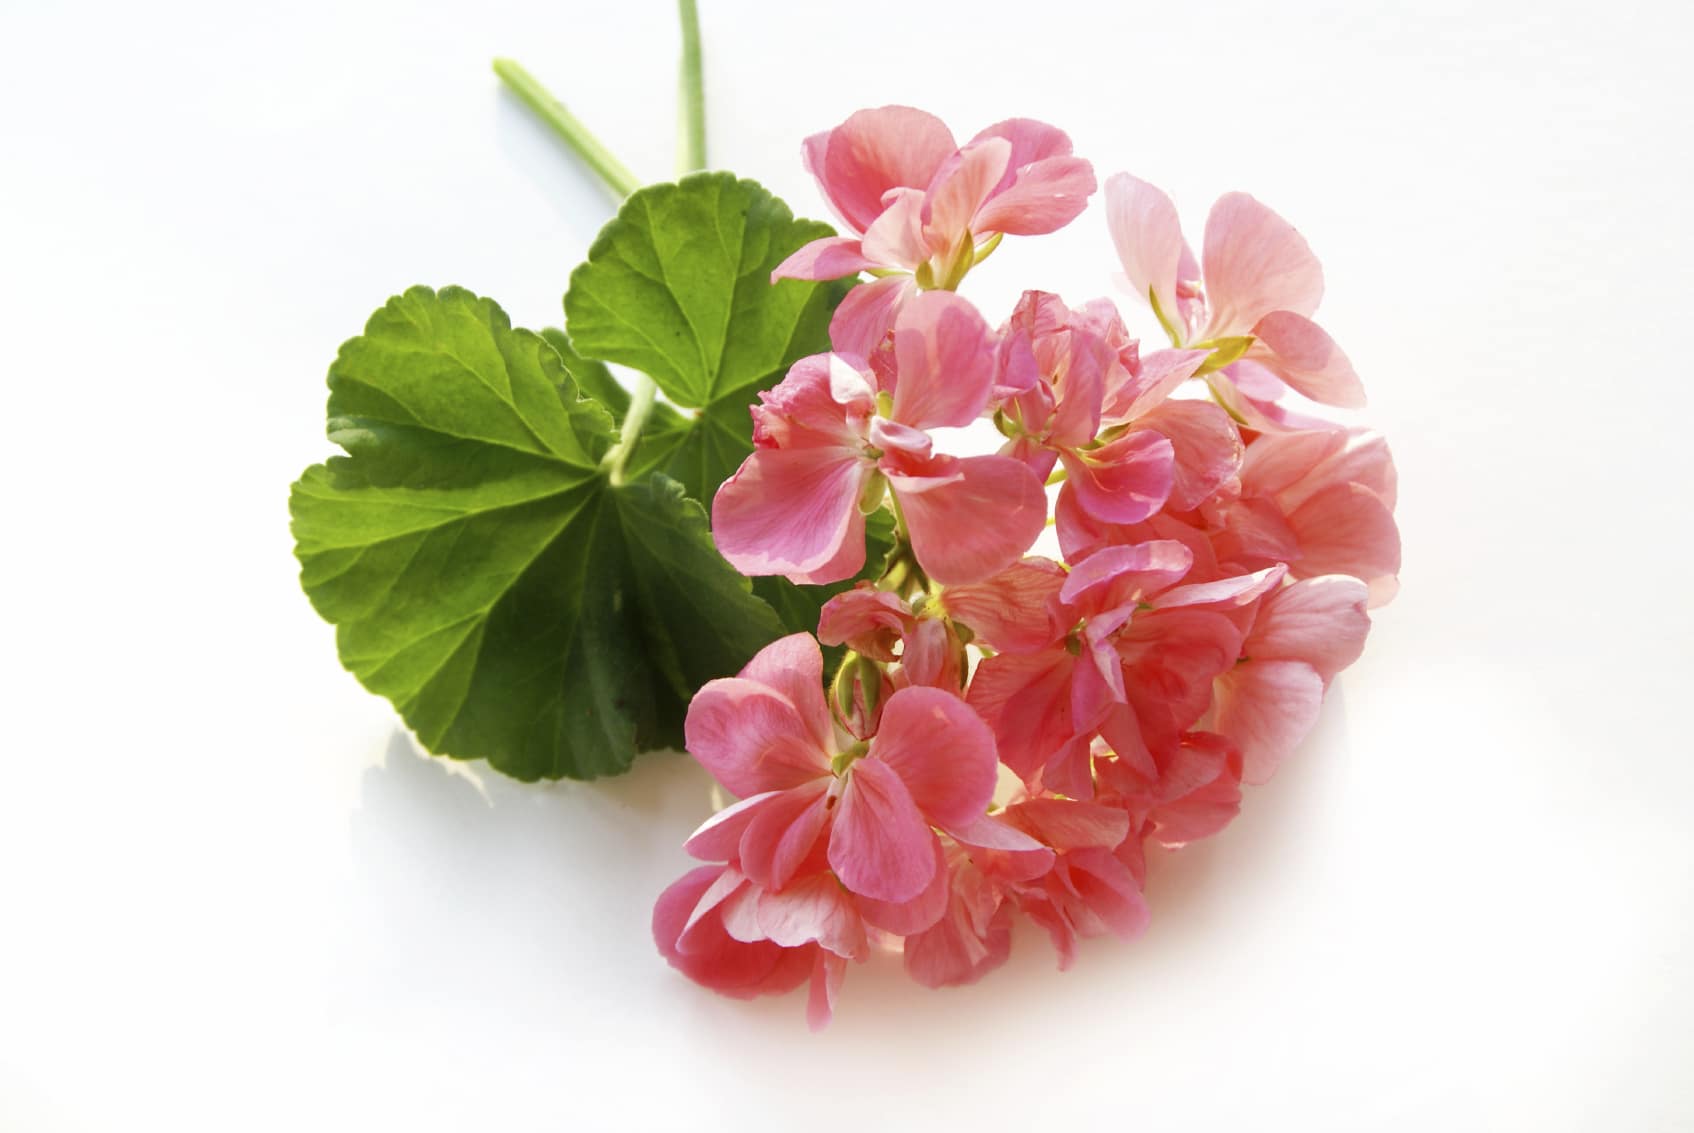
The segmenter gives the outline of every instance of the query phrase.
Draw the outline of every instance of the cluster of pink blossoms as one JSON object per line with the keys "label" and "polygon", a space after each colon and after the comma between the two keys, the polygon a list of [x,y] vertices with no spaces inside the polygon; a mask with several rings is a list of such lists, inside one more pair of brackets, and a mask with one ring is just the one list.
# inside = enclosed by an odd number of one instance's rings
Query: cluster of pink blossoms
{"label": "cluster of pink blossoms", "polygon": [[[816,631],[772,643],[737,676],[704,685],[687,714],[688,749],[738,801],[706,822],[685,848],[703,862],[659,898],[652,923],[661,952],[694,981],[733,997],[782,992],[810,982],[809,1021],[829,1019],[848,964],[885,948],[924,986],[967,984],[1006,960],[1017,911],[1047,929],[1066,968],[1080,936],[1133,936],[1145,926],[1145,843],[1174,847],[1217,832],[1238,812],[1242,783],[1262,783],[1314,724],[1327,685],[1362,652],[1370,608],[1393,597],[1399,563],[1392,462],[1380,436],[1315,416],[1311,403],[1357,407],[1363,392],[1348,359],[1311,319],[1322,293],[1322,270],[1297,231],[1249,195],[1229,193],[1212,208],[1197,262],[1165,193],[1123,173],[1105,185],[1109,227],[1127,279],[1173,345],[1144,352],[1106,298],[1072,308],[1050,292],[1028,291],[997,330],[953,288],[1004,236],[1049,233],[1076,219],[1096,188],[1092,171],[1057,128],[1020,119],[998,124],[960,147],[941,122],[915,109],[865,110],[805,143],[806,162],[850,233],[799,249],[774,275],[818,279],[871,272],[838,308],[831,330],[835,352],[803,359],[753,408],[756,450],[713,501],[717,546],[740,571],[820,584],[852,578],[866,563],[866,516],[890,508],[897,539],[882,576],[831,599]],[[930,431],[987,420],[1004,436],[997,454],[961,457],[938,452]],[[1064,561],[1029,553],[1050,524]],[[848,650],[827,685],[819,642]]]}

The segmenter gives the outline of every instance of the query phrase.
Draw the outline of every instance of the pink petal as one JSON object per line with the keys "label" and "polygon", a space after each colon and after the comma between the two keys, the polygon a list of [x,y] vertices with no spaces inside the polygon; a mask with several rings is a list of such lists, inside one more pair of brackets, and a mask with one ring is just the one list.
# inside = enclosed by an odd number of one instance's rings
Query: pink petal
{"label": "pink petal", "polygon": [[1146,543],[1108,547],[1089,556],[1071,570],[1061,590],[1061,601],[1086,614],[1096,614],[1138,601],[1142,595],[1159,592],[1182,578],[1192,566],[1193,554],[1183,543],[1173,540],[1154,540]]}
{"label": "pink petal", "polygon": [[972,304],[953,293],[929,290],[913,297],[901,308],[893,331],[897,373],[891,417],[897,422],[918,429],[968,426],[980,416],[990,395],[995,375],[994,349],[988,326]]}
{"label": "pink petal", "polygon": [[973,583],[997,573],[1018,560],[1040,535],[1046,523],[1047,499],[1043,486],[1027,466],[1004,456],[979,456],[957,461],[961,479],[926,491],[913,491],[907,476],[890,475],[890,483],[904,509],[915,557],[928,575],[942,585]]}
{"label": "pink petal", "polygon": [[1192,254],[1182,236],[1176,208],[1165,192],[1128,174],[1119,172],[1106,181],[1107,222],[1119,257],[1131,287],[1144,303],[1153,295],[1166,318],[1176,323],[1179,318],[1177,287],[1179,280],[1190,281],[1196,274]]}
{"label": "pink petal", "polygon": [[849,895],[829,873],[817,873],[796,882],[780,892],[764,891],[758,899],[757,913],[759,926],[770,940],[786,947],[795,947],[814,942],[834,955],[853,958],[865,955],[868,947],[864,925]]}
{"label": "pink petal", "polygon": [[807,1016],[808,1026],[811,1031],[818,1032],[827,1026],[832,1019],[835,1006],[845,976],[846,959],[826,951],[819,950],[811,974],[811,981],[808,995]]}
{"label": "pink petal", "polygon": [[829,778],[820,778],[784,793],[762,808],[747,825],[737,849],[737,857],[743,871],[763,889],[781,891],[809,861],[831,817],[828,795]]}
{"label": "pink petal", "polygon": [[828,773],[830,755],[819,747],[806,722],[789,700],[767,686],[738,678],[723,678],[706,683],[696,694],[689,707],[685,723],[687,749],[731,793],[745,798],[769,791],[786,790]]}
{"label": "pink petal", "polygon": [[1084,211],[1097,186],[1092,167],[1087,160],[1072,156],[1054,156],[1017,168],[1011,186],[992,194],[975,216],[972,232],[977,236],[998,232],[1014,235],[1038,235],[1054,232],[1068,224]]}
{"label": "pink petal", "polygon": [[1259,437],[1247,446],[1241,474],[1244,489],[1256,494],[1277,495],[1308,477],[1319,464],[1345,447],[1348,441],[1347,434],[1339,429],[1268,434]]}
{"label": "pink petal", "polygon": [[1012,151],[1011,143],[1001,138],[988,138],[968,145],[943,163],[927,190],[924,214],[925,228],[931,248],[938,252],[950,251],[970,235],[975,217],[1006,171]]}
{"label": "pink petal", "polygon": [[1014,118],[996,123],[978,132],[967,144],[972,144],[993,137],[1006,139],[1011,145],[1007,174],[995,188],[1002,191],[1009,187],[1021,168],[1050,158],[1070,156],[1073,151],[1072,142],[1066,133],[1055,126],[1032,119]]}
{"label": "pink petal", "polygon": [[1245,452],[1238,429],[1224,411],[1215,405],[1197,400],[1169,400],[1149,411],[1137,421],[1138,428],[1156,431],[1168,439],[1174,450],[1173,481],[1167,506],[1174,511],[1188,511],[1198,506],[1238,473]]}
{"label": "pink petal", "polygon": [[903,951],[903,966],[914,981],[926,988],[968,985],[1004,963],[1009,956],[1011,944],[1011,906],[1000,904],[986,881],[978,878],[971,896],[955,895],[946,915],[934,927],[906,939]]}
{"label": "pink petal", "polygon": [[900,105],[858,111],[835,129],[807,140],[805,151],[808,165],[834,209],[856,232],[863,232],[881,214],[884,194],[897,187],[927,187],[942,162],[955,152],[956,142],[944,123],[930,114]]}
{"label": "pink petal", "polygon": [[1134,876],[1121,861],[1104,849],[1086,849],[1069,855],[1067,861],[1071,881],[1081,902],[1098,924],[1098,930],[1091,924],[1089,936],[1100,930],[1108,931],[1122,940],[1133,939],[1144,931],[1150,919],[1150,912]]}
{"label": "pink petal", "polygon": [[684,844],[685,852],[702,861],[729,862],[738,858],[741,837],[764,803],[786,793],[781,791],[767,791],[741,800],[718,812],[699,827]]}
{"label": "pink petal", "polygon": [[1401,564],[1401,550],[1399,534],[1391,512],[1372,491],[1354,483],[1335,484],[1312,496],[1287,518],[1298,539],[1301,555],[1294,565],[1301,577],[1329,574],[1349,574],[1368,583],[1397,575]]}
{"label": "pink petal", "polygon": [[1074,493],[1080,506],[1096,519],[1111,523],[1140,523],[1163,507],[1172,487],[1174,475],[1174,452],[1170,440],[1153,430],[1133,430],[1096,449],[1084,451],[1070,450],[1061,455],[1068,474],[1064,490]]}
{"label": "pink petal", "polygon": [[945,691],[950,696],[958,696],[963,680],[961,645],[945,622],[932,617],[918,619],[904,642],[899,674],[904,685],[925,686]]}
{"label": "pink petal", "polygon": [[1197,731],[1184,734],[1181,745],[1163,754],[1163,775],[1154,791],[1158,801],[1151,814],[1157,840],[1166,845],[1183,844],[1214,835],[1226,827],[1240,811],[1242,760],[1239,749],[1224,736]]}
{"label": "pink petal", "polygon": [[892,190],[882,214],[866,231],[862,245],[862,253],[871,264],[878,267],[914,272],[931,257],[931,250],[925,236],[923,214],[925,198],[921,189]]}
{"label": "pink petal", "polygon": [[880,762],[895,771],[928,823],[943,826],[965,824],[985,811],[994,793],[999,763],[993,733],[973,709],[955,696],[934,688],[910,687],[896,692],[885,707],[878,734],[871,742],[868,758],[860,763]]}
{"label": "pink petal", "polygon": [[1273,311],[1286,311],[1309,317],[1316,309],[1323,293],[1322,269],[1302,236],[1277,214],[1246,193],[1225,193],[1215,204],[1207,220],[1202,257],[1203,275],[1211,316],[1207,337],[1249,333],[1258,321]]}
{"label": "pink petal", "polygon": [[1102,417],[1105,422],[1122,422],[1138,419],[1166,401],[1170,394],[1194,374],[1210,355],[1210,350],[1162,350],[1150,353],[1141,358],[1139,372],[1129,381],[1111,391],[1103,409]]}
{"label": "pink petal", "polygon": [[1238,608],[1246,606],[1281,584],[1287,570],[1281,563],[1252,573],[1172,588],[1151,600],[1150,604],[1156,609],[1162,610],[1180,607]]}
{"label": "pink petal", "polygon": [[877,266],[876,262],[866,258],[861,249],[859,240],[849,237],[825,237],[810,242],[795,251],[772,271],[770,279],[773,284],[782,279],[830,280],[852,275]]}
{"label": "pink petal", "polygon": [[1033,652],[1054,643],[1063,634],[1056,603],[1067,574],[1058,563],[1042,558],[1025,558],[981,582],[945,587],[940,598],[947,615],[971,628],[977,639],[998,651]]}
{"label": "pink petal", "polygon": [[940,839],[932,835],[936,867],[932,881],[917,897],[902,903],[884,902],[861,896],[857,900],[857,905],[866,922],[875,927],[902,937],[921,932],[936,924],[946,912],[950,896],[949,876]]}
{"label": "pink petal", "polygon": [[1363,386],[1346,355],[1318,325],[1292,311],[1273,311],[1259,319],[1251,333],[1260,341],[1251,354],[1299,393],[1316,402],[1344,408],[1358,408],[1366,405]]}
{"label": "pink petal", "polygon": [[663,892],[653,910],[652,929],[657,947],[668,963],[692,980],[717,992],[737,998],[788,991],[805,981],[812,968],[812,949],[785,949],[768,942],[744,944],[727,936],[715,911],[693,934],[694,949],[684,955],[675,947],[692,910],[720,872],[717,867],[706,866],[690,871]]}
{"label": "pink petal", "polygon": [[820,610],[818,641],[828,645],[846,645],[863,655],[885,663],[897,660],[894,649],[913,622],[913,616],[903,601],[894,593],[863,583],[832,598]]}
{"label": "pink petal", "polygon": [[1298,581],[1269,595],[1260,607],[1243,649],[1254,660],[1288,659],[1302,661],[1314,667],[1326,684],[1361,655],[1371,622],[1366,610],[1370,590],[1356,578],[1344,575],[1327,575]]}
{"label": "pink petal", "polygon": [[1118,846],[1129,834],[1130,826],[1128,814],[1120,808],[1103,804],[1066,799],[1037,798],[1006,807],[1004,818],[1011,825],[1026,832],[1043,844],[1061,852],[1093,847],[1110,850]]}
{"label": "pink petal", "polygon": [[852,450],[834,447],[758,450],[749,456],[734,476],[720,487],[713,501],[712,532],[719,552],[740,572],[747,575],[804,574],[813,575],[833,565],[831,581],[851,577],[863,563],[863,517],[858,508],[859,495],[873,465]]}
{"label": "pink petal", "polygon": [[898,309],[907,299],[918,293],[912,276],[892,275],[859,284],[851,289],[835,311],[830,324],[830,339],[836,352],[867,358],[873,354],[893,327]]}
{"label": "pink petal", "polygon": [[1001,654],[984,659],[977,667],[967,692],[967,703],[987,722],[995,734],[997,751],[1002,761],[1026,781],[1033,779],[1050,757],[1074,736],[1070,693],[1076,658],[1060,646],[1032,654]]}
{"label": "pink petal", "polygon": [[[897,773],[879,759],[862,759],[853,764],[839,805],[829,844],[829,864],[844,885],[855,894],[887,902],[904,902],[918,896],[933,879],[935,863],[930,851],[931,829]],[[933,690],[902,690],[896,697],[907,693]]]}
{"label": "pink petal", "polygon": [[1235,667],[1217,681],[1214,692],[1216,705],[1214,729],[1238,744],[1244,758],[1244,780],[1257,785],[1268,780],[1281,762],[1310,730],[1321,708],[1324,687],[1322,678],[1311,666],[1299,661],[1250,660]]}
{"label": "pink petal", "polygon": [[796,633],[781,638],[764,647],[747,664],[737,676],[772,688],[788,699],[806,723],[820,751],[830,746],[834,735],[829,709],[823,691],[823,657],[817,641],[808,633]]}

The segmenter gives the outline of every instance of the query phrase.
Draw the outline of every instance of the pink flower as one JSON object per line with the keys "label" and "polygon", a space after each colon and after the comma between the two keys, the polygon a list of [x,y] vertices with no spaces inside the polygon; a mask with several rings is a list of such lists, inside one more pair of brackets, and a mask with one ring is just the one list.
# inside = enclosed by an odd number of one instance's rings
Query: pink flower
{"label": "pink flower", "polygon": [[1218,397],[1255,429],[1322,427],[1321,420],[1297,416],[1276,402],[1289,387],[1313,401],[1347,408],[1364,405],[1363,387],[1344,353],[1311,318],[1323,294],[1323,271],[1304,240],[1285,220],[1250,196],[1233,192],[1220,198],[1208,216],[1201,261],[1197,263],[1181,232],[1175,207],[1163,191],[1122,172],[1108,179],[1106,190],[1109,226],[1131,288],[1151,307],[1176,346],[1213,351],[1202,372],[1216,371],[1223,380],[1212,383]]}
{"label": "pink flower", "polygon": [[819,239],[799,249],[773,272],[772,278],[833,279],[867,270],[890,274],[853,290],[835,313],[830,333],[836,350],[870,357],[894,322],[897,310],[921,288],[951,289],[1001,235],[1047,234],[1071,222],[1083,209],[1096,184],[1089,163],[1072,155],[1070,139],[1056,128],[1027,119],[1011,119],[985,129],[961,149],[940,119],[909,107],[891,106],[856,112],[840,126],[807,139],[803,157],[829,203],[852,235]]}
{"label": "pink flower", "polygon": [[1050,933],[1063,971],[1074,961],[1076,939],[1111,934],[1128,941],[1143,932],[1150,917],[1138,880],[1115,852],[1131,833],[1127,813],[1115,807],[1069,799],[1035,798],[1006,807],[1004,821],[1054,851],[1053,865],[1046,873],[1027,882],[1013,882],[1009,888],[1020,909]]}
{"label": "pink flower", "polygon": [[959,695],[965,674],[964,647],[947,621],[926,610],[924,615],[914,613],[906,602],[893,593],[863,583],[830,599],[820,611],[818,639],[824,645],[846,645],[862,657],[897,666],[892,670],[890,684],[895,689],[916,685],[940,688]]}
{"label": "pink flower", "polygon": [[740,802],[715,816],[690,838],[686,849],[698,859],[736,863],[747,878],[771,894],[782,894],[793,881],[827,870],[850,892],[874,904],[858,906],[867,920],[890,931],[912,932],[938,917],[946,889],[941,846],[931,827],[965,827],[984,812],[995,788],[998,760],[991,731],[959,698],[933,688],[909,687],[893,692],[882,712],[878,732],[866,743],[840,746],[822,692],[822,654],[810,634],[783,637],[759,652],[738,677],[715,680],[702,687],[691,703],[685,725],[688,749]]}
{"label": "pink flower", "polygon": [[1302,580],[1268,595],[1260,605],[1242,648],[1242,660],[1215,680],[1215,729],[1239,744],[1245,759],[1244,778],[1254,784],[1267,781],[1285,756],[1304,738],[1316,721],[1325,691],[1336,674],[1361,656],[1369,626],[1367,586],[1354,577],[1333,575]]}
{"label": "pink flower", "polygon": [[1401,554],[1399,534],[1393,516],[1397,474],[1383,437],[1361,428],[1262,434],[1247,447],[1237,496],[1221,498],[1207,508],[1217,532],[1214,542],[1219,557],[1251,569],[1274,562],[1286,563],[1292,578],[1309,578],[1329,574],[1348,574],[1368,584],[1371,606],[1382,606],[1397,593]]}
{"label": "pink flower", "polygon": [[802,358],[754,410],[756,450],[714,497],[712,530],[721,554],[745,575],[784,574],[798,582],[825,583],[852,577],[864,562],[864,517],[891,489],[906,522],[913,553],[921,567],[938,583],[965,583],[987,577],[1010,565],[1032,544],[1044,526],[1047,502],[1041,482],[1025,465],[1004,456],[960,458],[935,454],[927,428],[967,425],[981,416],[993,382],[993,353],[987,327],[969,302],[938,291],[915,298],[902,312],[894,333],[893,367],[882,378],[836,354]]}
{"label": "pink flower", "polygon": [[1174,743],[1162,744],[1158,749],[1120,754],[1100,752],[1095,764],[1100,783],[1100,801],[1123,809],[1129,816],[1137,845],[1147,835],[1166,846],[1175,847],[1219,832],[1237,815],[1240,806],[1243,759],[1240,749],[1226,737],[1207,732],[1183,732]]}

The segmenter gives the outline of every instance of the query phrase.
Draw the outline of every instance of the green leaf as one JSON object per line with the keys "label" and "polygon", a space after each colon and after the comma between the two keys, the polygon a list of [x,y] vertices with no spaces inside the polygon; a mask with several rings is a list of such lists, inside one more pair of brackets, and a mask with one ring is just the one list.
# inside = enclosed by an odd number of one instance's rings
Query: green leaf
{"label": "green leaf", "polygon": [[848,284],[787,280],[771,285],[769,273],[802,244],[834,233],[827,224],[795,219],[787,206],[756,183],[725,173],[702,173],[673,184],[651,185],[631,195],[592,245],[587,262],[574,270],[565,301],[568,337],[583,357],[630,366],[652,376],[666,396],[678,406],[701,409],[738,396],[743,406],[753,401],[751,390],[773,384],[796,358],[828,349],[827,321]]}
{"label": "green leaf", "polygon": [[626,769],[637,750],[679,743],[688,697],[706,680],[736,672],[758,648],[783,632],[776,615],[714,551],[704,511],[673,481],[656,473],[614,489],[599,465],[617,433],[610,412],[582,398],[559,353],[534,333],[513,329],[496,304],[461,290],[414,288],[373,315],[363,335],[345,344],[330,371],[330,437],[348,453],[309,469],[293,487],[290,503],[303,585],[317,610],[336,626],[341,660],[370,690],[389,698],[429,750],[460,758],[484,758],[514,778],[593,777]]}

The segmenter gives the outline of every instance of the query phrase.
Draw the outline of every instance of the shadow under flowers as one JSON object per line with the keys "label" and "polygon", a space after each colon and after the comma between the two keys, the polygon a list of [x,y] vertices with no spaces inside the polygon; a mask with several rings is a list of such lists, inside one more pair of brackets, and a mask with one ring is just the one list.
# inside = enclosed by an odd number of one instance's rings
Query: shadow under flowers
{"label": "shadow under flowers", "polygon": [[[804,1029],[800,996],[746,1003],[719,999],[671,972],[653,948],[648,918],[657,893],[693,864],[681,843],[712,811],[710,777],[686,755],[653,752],[638,759],[629,775],[595,782],[517,783],[479,764],[461,765],[422,754],[404,732],[394,733],[382,764],[366,770],[351,831],[353,867],[339,944],[345,1008],[382,1027],[481,1020],[491,1027],[529,1026],[551,1030],[639,1010],[712,1028],[765,1027],[767,1015],[785,1032]],[[1176,851],[1149,850],[1150,929],[1139,941],[1085,940],[1071,973],[1060,974],[1043,932],[1021,923],[1009,964],[972,987],[916,996],[895,955],[852,966],[830,1036],[878,1033],[894,1018],[913,1036],[956,1034],[962,1026],[1005,1027],[1034,1003],[1069,1013],[1134,1010],[1138,985],[1217,976],[1197,969],[1196,955],[1228,957],[1230,943],[1267,929],[1256,918],[1298,916],[1277,880],[1314,849],[1302,836],[1343,791],[1348,761],[1365,755],[1347,751],[1344,697],[1336,686],[1314,731],[1268,786],[1248,789],[1240,817],[1220,835]]]}

